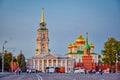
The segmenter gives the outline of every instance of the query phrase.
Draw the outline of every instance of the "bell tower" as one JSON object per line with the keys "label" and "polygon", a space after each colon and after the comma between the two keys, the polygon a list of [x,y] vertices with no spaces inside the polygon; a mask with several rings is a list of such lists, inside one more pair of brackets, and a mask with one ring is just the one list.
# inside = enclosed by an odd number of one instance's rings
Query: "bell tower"
{"label": "bell tower", "polygon": [[42,8],[42,12],[41,21],[39,25],[39,29],[38,27],[37,32],[36,46],[36,50],[35,54],[37,55],[42,54],[48,54],[49,52],[49,42],[48,33],[48,29],[46,28],[46,24],[44,20],[44,8]]}

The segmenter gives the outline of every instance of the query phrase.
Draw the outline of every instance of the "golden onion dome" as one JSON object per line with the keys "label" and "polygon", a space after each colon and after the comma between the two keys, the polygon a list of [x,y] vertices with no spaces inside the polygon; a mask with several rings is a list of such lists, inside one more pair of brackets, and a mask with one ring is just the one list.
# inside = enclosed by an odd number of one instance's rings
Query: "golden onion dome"
{"label": "golden onion dome", "polygon": [[70,44],[69,43],[68,48],[72,48],[72,44]]}
{"label": "golden onion dome", "polygon": [[94,48],[94,45],[91,41],[90,46],[92,48]]}
{"label": "golden onion dome", "polygon": [[76,43],[79,44],[85,44],[85,40],[82,35],[82,34],[76,39]]}
{"label": "golden onion dome", "polygon": [[73,43],[72,46],[73,48],[77,48],[77,44],[75,43]]}

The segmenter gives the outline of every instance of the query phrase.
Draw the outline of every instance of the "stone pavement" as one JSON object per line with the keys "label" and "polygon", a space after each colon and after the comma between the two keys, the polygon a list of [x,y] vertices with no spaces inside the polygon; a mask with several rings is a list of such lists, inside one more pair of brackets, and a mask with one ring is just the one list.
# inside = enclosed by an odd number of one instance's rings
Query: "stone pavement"
{"label": "stone pavement", "polygon": [[7,75],[9,76],[4,76],[0,77],[0,80],[40,80],[39,77],[41,76],[38,76],[34,73],[29,74],[23,73],[22,74],[18,75],[20,74],[15,75],[17,74],[9,75],[11,76]]}
{"label": "stone pavement", "polygon": [[68,73],[70,74],[62,73],[30,73],[32,74],[22,73],[21,75],[17,75],[12,73],[11,75],[11,73],[7,73],[6,76],[0,76],[0,80],[120,80],[120,73],[115,73],[107,74],[107,73],[102,75],[98,74],[80,74]]}
{"label": "stone pavement", "polygon": [[120,73],[119,73],[115,74],[117,73],[107,74],[102,74],[104,75],[96,74],[61,74],[57,73],[59,74],[51,73],[53,74],[39,74],[42,78],[42,80],[120,80]]}

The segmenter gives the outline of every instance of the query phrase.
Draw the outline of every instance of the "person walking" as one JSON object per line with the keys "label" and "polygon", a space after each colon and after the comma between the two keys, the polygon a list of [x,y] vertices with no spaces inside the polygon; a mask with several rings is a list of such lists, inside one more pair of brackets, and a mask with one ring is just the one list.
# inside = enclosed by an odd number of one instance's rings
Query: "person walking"
{"label": "person walking", "polygon": [[103,71],[104,70],[100,69],[100,73],[102,76],[103,72]]}

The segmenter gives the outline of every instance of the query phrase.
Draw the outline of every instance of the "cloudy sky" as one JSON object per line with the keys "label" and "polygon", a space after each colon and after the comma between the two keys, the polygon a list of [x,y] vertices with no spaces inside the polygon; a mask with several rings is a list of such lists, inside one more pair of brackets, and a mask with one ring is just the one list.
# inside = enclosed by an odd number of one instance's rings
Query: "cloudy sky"
{"label": "cloudy sky", "polygon": [[88,32],[89,42],[93,42],[95,46],[94,52],[98,53],[100,54],[102,49],[104,48],[104,43],[109,37],[113,37],[117,39],[118,40],[120,40],[120,1],[118,0],[0,0],[0,51],[2,51],[2,47],[5,40],[7,40],[7,42],[5,45],[5,49],[12,51],[15,49],[14,55],[18,55],[21,49],[27,59],[29,57],[35,55],[35,46],[37,34],[37,30],[39,26],[41,15],[42,7],[44,7],[45,19],[46,24],[47,22],[47,27],[49,30],[49,36],[50,42],[49,46],[51,50],[51,53],[58,54],[62,55],[67,53],[67,47],[69,44],[74,42],[77,37],[79,37],[80,33],[84,36],[85,39],[86,35],[86,32]]}

